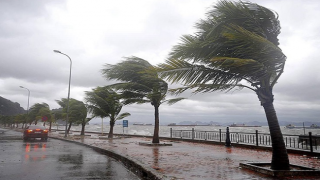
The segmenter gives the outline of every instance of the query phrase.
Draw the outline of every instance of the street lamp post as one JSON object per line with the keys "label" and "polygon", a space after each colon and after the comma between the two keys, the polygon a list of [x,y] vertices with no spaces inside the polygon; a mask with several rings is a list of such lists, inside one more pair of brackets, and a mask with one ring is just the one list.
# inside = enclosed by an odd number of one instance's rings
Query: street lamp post
{"label": "street lamp post", "polygon": [[18,87],[26,89],[28,90],[28,98],[27,111],[27,116],[28,118],[29,110],[29,102],[30,94],[30,90],[28,88],[21,86]]}
{"label": "street lamp post", "polygon": [[56,53],[59,53],[68,57],[70,61],[70,67],[69,82],[68,92],[67,107],[67,116],[65,130],[65,137],[67,137],[67,126],[69,118],[69,107],[70,91],[71,75],[72,60],[71,59],[68,55],[61,52],[57,50],[52,50]]}

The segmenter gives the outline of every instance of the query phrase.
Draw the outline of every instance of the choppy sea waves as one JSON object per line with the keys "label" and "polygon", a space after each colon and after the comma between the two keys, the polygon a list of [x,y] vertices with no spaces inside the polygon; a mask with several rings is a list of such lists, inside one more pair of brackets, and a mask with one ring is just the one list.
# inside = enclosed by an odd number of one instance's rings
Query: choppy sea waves
{"label": "choppy sea waves", "polygon": [[[114,133],[119,134],[143,135],[148,136],[152,136],[154,131],[154,125],[129,125],[129,127],[122,127],[122,125],[115,125],[114,129]],[[197,131],[219,131],[220,128],[224,132],[226,131],[226,127],[222,126],[160,126],[159,135],[162,137],[170,137],[170,127],[174,130],[192,130],[193,127]],[[301,128],[295,129],[289,129],[284,126],[281,126],[282,133],[290,135],[297,135],[308,134],[308,132],[312,132],[313,135],[320,135],[320,129],[305,129]],[[263,126],[261,127],[230,127],[230,132],[238,132],[251,133],[255,133],[256,129],[260,133],[269,133],[269,126]],[[108,125],[103,125],[103,127],[98,124],[91,124],[85,126],[85,131],[95,132],[108,133],[110,126]],[[81,125],[78,126],[72,126],[70,130],[77,131],[81,131]],[[53,126],[52,129],[64,130],[66,128],[63,126]]]}

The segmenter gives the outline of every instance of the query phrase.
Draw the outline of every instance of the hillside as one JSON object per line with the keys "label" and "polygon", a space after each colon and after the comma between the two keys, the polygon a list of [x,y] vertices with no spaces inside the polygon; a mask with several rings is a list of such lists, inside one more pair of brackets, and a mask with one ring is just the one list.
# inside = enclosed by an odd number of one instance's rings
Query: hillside
{"label": "hillside", "polygon": [[27,112],[20,106],[20,104],[16,102],[13,102],[0,96],[0,115],[14,115],[23,113]]}

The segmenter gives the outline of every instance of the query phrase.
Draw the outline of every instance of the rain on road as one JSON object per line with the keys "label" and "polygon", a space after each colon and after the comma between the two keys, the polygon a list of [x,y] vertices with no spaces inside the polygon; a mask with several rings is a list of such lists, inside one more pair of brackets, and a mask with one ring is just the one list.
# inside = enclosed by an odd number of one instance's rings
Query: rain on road
{"label": "rain on road", "polygon": [[133,180],[140,179],[134,174],[125,168],[121,163],[110,157],[98,153],[90,148],[75,144],[49,138],[47,142],[36,139],[26,142],[22,141],[21,132],[8,131],[3,129],[5,132],[0,134],[0,179],[11,180],[21,179],[19,180],[42,179],[50,180],[59,179],[67,180],[80,179],[102,179],[123,180],[127,179]]}

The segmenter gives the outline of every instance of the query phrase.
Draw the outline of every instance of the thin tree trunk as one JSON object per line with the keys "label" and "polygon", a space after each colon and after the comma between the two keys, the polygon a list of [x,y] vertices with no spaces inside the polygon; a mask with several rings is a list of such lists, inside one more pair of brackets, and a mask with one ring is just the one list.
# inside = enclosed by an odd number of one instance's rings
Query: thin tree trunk
{"label": "thin tree trunk", "polygon": [[156,104],[154,107],[155,107],[155,120],[154,133],[152,143],[160,143],[159,136],[159,108]]}
{"label": "thin tree trunk", "polygon": [[110,128],[108,136],[108,138],[113,138],[113,130],[115,122],[114,118],[110,118]]}
{"label": "thin tree trunk", "polygon": [[69,126],[67,130],[67,133],[68,135],[71,128],[72,122],[71,123],[70,121]]}
{"label": "thin tree trunk", "polygon": [[283,137],[278,121],[275,109],[272,102],[267,102],[263,104],[263,105],[266,115],[269,127],[272,143],[272,149],[273,153],[272,154],[271,169],[278,170],[289,170],[289,160],[288,156]]}
{"label": "thin tree trunk", "polygon": [[82,123],[81,126],[82,124],[81,133],[80,135],[85,135],[85,127],[86,123]]}
{"label": "thin tree trunk", "polygon": [[103,118],[101,118],[102,122],[101,127],[101,135],[103,135]]}
{"label": "thin tree trunk", "polygon": [[50,121],[49,126],[49,130],[51,133],[52,125],[52,121]]}

